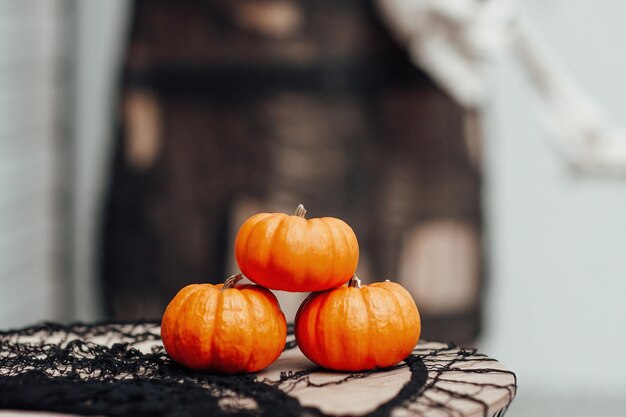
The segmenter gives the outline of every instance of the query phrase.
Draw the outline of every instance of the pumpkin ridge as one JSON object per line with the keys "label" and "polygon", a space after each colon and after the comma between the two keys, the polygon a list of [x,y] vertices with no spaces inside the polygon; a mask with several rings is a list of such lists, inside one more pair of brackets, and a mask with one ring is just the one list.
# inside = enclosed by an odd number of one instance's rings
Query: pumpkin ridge
{"label": "pumpkin ridge", "polygon": [[[412,297],[404,288],[394,283],[394,286],[398,286],[401,291],[397,291],[387,285],[380,287],[391,293],[394,298],[394,300],[398,303],[400,311],[405,312],[401,310],[403,305],[409,308],[416,310],[418,322],[417,321],[418,330],[417,339],[414,343],[413,349],[418,342],[421,334],[421,319],[419,315],[419,310]],[[406,338],[408,334],[412,335],[415,328],[410,324],[412,323],[407,323],[407,314],[401,314],[404,326],[403,330],[403,334]]]}
{"label": "pumpkin ridge", "polygon": [[[253,216],[244,222],[244,224],[240,230],[237,235],[235,241],[235,257],[239,264],[238,254],[237,247],[243,247],[247,253],[248,247],[252,230],[263,220],[272,215],[267,213],[261,213]],[[249,222],[252,222],[252,225],[249,225]],[[245,226],[245,229],[242,228]],[[267,214],[267,216],[263,215]]]}
{"label": "pumpkin ridge", "polygon": [[[329,220],[333,223],[341,225],[339,229],[339,234],[340,238],[343,242],[343,249],[342,253],[346,252],[346,248],[352,249],[353,245],[352,239],[349,239],[347,231],[350,230],[355,237],[354,232],[348,224],[343,221],[339,219],[333,218],[323,218]],[[344,255],[341,259],[342,267],[343,270],[350,270],[354,269],[353,274],[356,272],[356,268],[358,264],[358,251],[357,249],[356,259],[356,263],[354,266],[348,261],[352,258]],[[350,277],[345,278],[346,282]],[[350,255],[352,255],[352,251],[350,251]],[[326,223],[329,227],[332,226]]]}
{"label": "pumpkin ridge", "polygon": [[[246,254],[245,259],[245,263],[244,261],[242,266],[240,263],[240,269],[248,271],[247,267],[249,262],[248,260],[249,256],[247,255],[251,252],[249,246],[253,236],[254,231],[261,225],[263,225],[262,220],[266,220],[274,216],[279,213],[275,213],[263,217],[252,225],[248,227],[248,232],[247,230],[246,237],[245,248],[244,253]],[[254,280],[257,278],[253,277],[251,278]]]}
{"label": "pumpkin ridge", "polygon": [[[346,292],[342,297],[344,311],[337,314],[344,319],[340,326],[344,328],[341,337],[341,350],[344,354],[344,358],[334,363],[343,362],[343,370],[352,370],[357,362],[361,351],[356,349],[359,337],[355,335],[354,327],[352,326],[358,318],[358,314],[365,305],[361,294],[357,294],[353,291],[357,288],[347,287],[340,290]],[[354,305],[355,300],[361,305]],[[367,345],[370,341],[365,341]]]}
{"label": "pumpkin ridge", "polygon": [[[332,254],[332,259],[327,259],[327,264],[331,266],[327,269],[326,284],[331,279],[335,277],[336,266],[337,248],[335,243],[334,234],[330,225],[326,222],[326,218],[321,218],[319,223],[323,224],[327,232],[326,243],[326,253],[330,253]],[[332,245],[332,250],[329,252],[327,248]]]}
{"label": "pumpkin ridge", "polygon": [[173,317],[175,318],[174,325],[174,337],[171,339],[175,348],[176,356],[181,358],[185,355],[181,355],[180,342],[182,340],[181,335],[182,328],[184,324],[180,322],[180,318],[184,316],[185,312],[188,310],[190,302],[188,302],[189,298],[202,289],[201,285],[193,284],[198,285],[193,288],[190,288],[183,300],[177,302],[176,307],[178,307],[177,314]]}
{"label": "pumpkin ridge", "polygon": [[[381,288],[391,294],[395,304],[396,304],[399,313],[403,312],[402,305],[406,304],[405,300],[401,300],[398,298],[399,294],[386,286],[382,286]],[[403,314],[399,314],[402,318],[403,328],[405,330],[409,328],[406,321],[406,316]]]}
{"label": "pumpkin ridge", "polygon": [[[328,363],[335,363],[341,361],[341,357],[337,358],[342,355],[348,350],[346,344],[346,330],[347,310],[345,300],[346,297],[333,297],[334,293],[330,292],[325,307],[326,311],[325,316],[321,319],[331,324],[325,327],[326,330],[324,340],[324,351]],[[329,314],[331,318],[327,317]]]}
{"label": "pumpkin ridge", "polygon": [[[216,303],[214,325],[214,334],[218,334],[221,333],[221,326],[223,321],[222,317],[223,311],[223,307],[225,292],[220,290],[216,296],[217,298]],[[215,364],[215,348],[216,342],[220,337],[211,337],[210,340],[209,352],[209,356]],[[212,367],[215,368],[215,366]]]}
{"label": "pumpkin ridge", "polygon": [[314,340],[316,341],[317,352],[319,352],[320,357],[324,363],[328,364],[329,363],[327,351],[326,346],[326,333],[324,330],[324,326],[319,324],[323,323],[320,319],[323,310],[327,307],[328,299],[331,293],[330,292],[326,292],[319,295],[324,299],[318,301],[319,305],[315,319],[315,336]]}
{"label": "pumpkin ridge", "polygon": [[[339,292],[330,291],[324,308],[326,313],[322,320],[329,321],[328,315],[330,315],[330,325],[326,327],[327,332],[325,332],[324,343],[324,351],[327,361],[331,364],[343,361],[341,356],[346,350],[347,345],[349,348],[350,341],[345,336],[347,332],[346,323],[347,308],[345,301],[346,297],[341,292],[350,290],[346,288],[342,288]],[[335,359],[339,359],[337,362]]]}
{"label": "pumpkin ridge", "polygon": [[[240,371],[247,372],[250,364],[254,356],[254,345],[256,344],[257,336],[256,330],[257,326],[252,325],[250,328],[250,338],[252,341],[253,348],[249,350],[248,357],[243,361],[243,365]],[[239,296],[243,299],[243,303],[245,306],[246,315],[245,322],[249,323],[253,322],[253,316],[251,313],[251,303],[250,296],[247,292],[237,288]]]}
{"label": "pumpkin ridge", "polygon": [[[277,272],[278,268],[276,265],[275,259],[276,255],[273,250],[276,246],[277,241],[281,234],[281,230],[284,226],[285,221],[291,217],[288,215],[283,215],[276,226],[273,235],[268,244],[271,249],[268,253],[268,257],[265,261],[267,267],[263,270],[270,270],[272,275],[276,276],[277,275],[281,276]],[[267,277],[262,278],[265,282]]]}
{"label": "pumpkin ridge", "polygon": [[376,286],[383,291],[389,294],[393,300],[396,310],[396,315],[399,316],[402,322],[402,329],[401,334],[406,338],[406,331],[410,327],[407,325],[406,316],[402,306],[404,303],[399,300],[397,296],[396,292],[391,289],[386,285]]}
{"label": "pumpkin ridge", "polygon": [[[295,291],[297,287],[308,282],[308,260],[311,247],[310,240],[310,236],[311,220],[300,217],[291,215],[290,220],[291,224],[288,225],[286,233],[284,235],[285,239],[282,243],[286,242],[288,237],[301,244],[296,245],[292,244],[286,245],[282,244],[282,248],[287,247],[291,249],[295,247],[297,251],[290,250],[291,256],[296,258],[299,262],[295,265],[291,265],[287,270],[289,277],[290,284],[287,289],[289,291]],[[299,237],[304,237],[304,239],[293,239],[294,234]],[[303,228],[297,223],[304,221]]]}
{"label": "pumpkin ridge", "polygon": [[[214,286],[209,284],[205,284],[197,291],[189,304],[189,310],[193,313],[192,320],[189,320],[190,315],[185,314],[181,317],[187,317],[189,321],[186,326],[186,330],[189,335],[191,323],[191,329],[193,329],[198,337],[193,342],[197,345],[193,346],[193,350],[201,353],[194,358],[200,364],[195,366],[203,366],[202,364],[206,362],[204,355],[206,355],[206,350],[203,350],[203,340],[207,338],[212,339],[207,331],[206,327],[202,325],[202,329],[198,329],[198,325],[207,321],[207,316],[210,312],[207,307],[210,305],[210,300],[216,295],[222,293]],[[215,333],[215,327],[211,330]],[[211,361],[211,355],[208,360]]]}
{"label": "pumpkin ridge", "polygon": [[367,332],[366,330],[367,349],[368,359],[372,359],[374,363],[374,367],[379,365],[378,350],[374,351],[372,348],[372,323],[371,296],[372,290],[366,286],[359,289],[356,289],[360,295],[364,306],[365,312],[367,316],[366,320]]}
{"label": "pumpkin ridge", "polygon": [[[417,334],[417,338],[414,343],[415,346],[419,341],[421,334],[421,318],[418,307],[414,300],[410,294],[407,290],[401,287],[404,293],[396,292],[396,297],[400,297],[401,293],[403,298],[410,309],[415,310],[415,316],[417,320],[417,323],[415,323],[415,326],[410,325],[404,328],[406,329],[415,329],[416,326],[418,330]],[[406,315],[405,317],[405,327],[406,325]]]}

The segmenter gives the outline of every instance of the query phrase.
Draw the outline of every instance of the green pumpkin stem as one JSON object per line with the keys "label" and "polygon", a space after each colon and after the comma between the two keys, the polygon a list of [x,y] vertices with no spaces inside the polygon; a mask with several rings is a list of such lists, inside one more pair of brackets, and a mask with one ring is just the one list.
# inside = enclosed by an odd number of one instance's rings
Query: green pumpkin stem
{"label": "green pumpkin stem", "polygon": [[295,211],[295,215],[302,218],[305,218],[306,211],[305,207],[301,204],[299,204],[296,209]]}
{"label": "green pumpkin stem", "polygon": [[222,290],[234,288],[239,281],[243,279],[243,275],[240,273],[231,276],[225,281]]}
{"label": "green pumpkin stem", "polygon": [[361,288],[361,280],[355,275],[352,276],[348,282],[348,287],[351,287],[359,289]]}

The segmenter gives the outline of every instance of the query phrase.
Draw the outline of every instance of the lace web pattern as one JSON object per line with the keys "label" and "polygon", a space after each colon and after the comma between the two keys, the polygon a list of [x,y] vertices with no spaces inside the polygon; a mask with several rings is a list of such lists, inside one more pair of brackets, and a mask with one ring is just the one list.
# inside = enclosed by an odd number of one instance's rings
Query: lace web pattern
{"label": "lace web pattern", "polygon": [[[515,376],[493,360],[473,349],[463,349],[450,344],[420,343],[406,361],[390,369],[348,374],[330,374],[332,379],[319,382],[319,375],[330,375],[319,368],[280,372],[278,378],[263,378],[257,375],[220,376],[192,371],[174,364],[161,345],[159,322],[144,321],[130,323],[116,322],[62,325],[55,323],[46,323],[17,330],[0,332],[0,409],[40,410],[89,415],[130,416],[297,416],[322,417],[334,415],[319,407],[303,404],[294,393],[305,390],[330,388],[336,390],[336,386],[345,385],[349,396],[349,385],[355,381],[367,381],[371,377],[374,393],[378,378],[389,372],[410,372],[406,381],[391,398],[384,398],[371,410],[361,415],[381,417],[386,416],[432,415],[443,416],[472,415],[503,415],[515,395],[516,385]],[[291,327],[284,353],[296,352]]]}

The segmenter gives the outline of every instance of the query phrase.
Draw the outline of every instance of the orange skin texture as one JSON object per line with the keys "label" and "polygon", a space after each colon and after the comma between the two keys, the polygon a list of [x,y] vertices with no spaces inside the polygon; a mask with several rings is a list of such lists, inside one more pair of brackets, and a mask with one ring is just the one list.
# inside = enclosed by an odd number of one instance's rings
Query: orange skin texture
{"label": "orange skin texture", "polygon": [[242,273],[251,280],[258,284],[271,289],[298,292],[322,291],[340,286],[350,279],[357,267],[359,252],[357,239],[352,229],[342,220],[330,217],[306,219],[297,216],[280,213],[262,213],[251,217],[241,226],[235,242],[235,256]]}
{"label": "orange skin texture", "polygon": [[221,291],[223,284],[191,284],[180,290],[167,307],[162,319],[161,336],[165,349],[174,361],[191,369],[216,373],[233,374],[259,371],[275,361],[283,350],[286,342],[286,321],[275,296],[268,290],[255,285],[243,285]]}
{"label": "orange skin texture", "polygon": [[406,289],[399,284],[385,281],[357,288],[346,286],[330,291],[312,294],[302,304],[297,314],[295,322],[295,335],[299,348],[310,360],[327,369],[342,371],[359,371],[390,367],[405,359],[412,351],[418,342],[421,330],[420,316],[416,304]]}

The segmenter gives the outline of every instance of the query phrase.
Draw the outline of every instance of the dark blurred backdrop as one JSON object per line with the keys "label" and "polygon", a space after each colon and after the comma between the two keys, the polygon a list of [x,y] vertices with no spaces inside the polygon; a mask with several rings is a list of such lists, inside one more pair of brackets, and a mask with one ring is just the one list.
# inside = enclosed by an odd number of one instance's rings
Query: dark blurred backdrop
{"label": "dark blurred backdrop", "polygon": [[[192,282],[222,282],[231,271],[233,235],[246,217],[258,211],[293,211],[298,203],[304,203],[310,216],[333,216],[345,219],[357,233],[361,250],[359,274],[367,282],[388,279],[400,281],[412,292],[422,312],[425,338],[472,342],[480,330],[480,304],[483,275],[481,233],[481,175],[478,163],[479,143],[476,115],[461,109],[412,64],[381,23],[370,1],[226,0],[135,1],[120,79],[120,114],[102,229],[101,277],[107,314],[116,318],[160,317],[169,300],[183,286]],[[298,303],[279,294],[289,317]]]}

